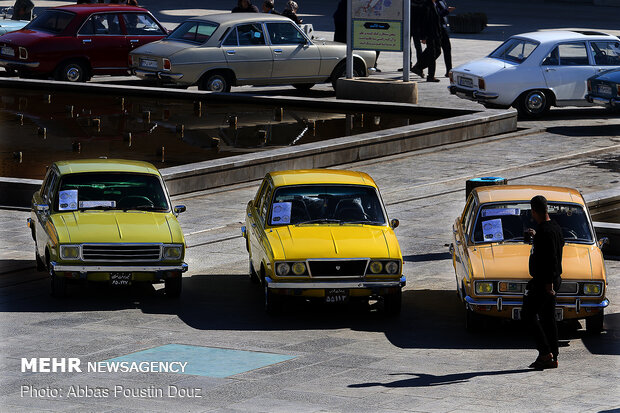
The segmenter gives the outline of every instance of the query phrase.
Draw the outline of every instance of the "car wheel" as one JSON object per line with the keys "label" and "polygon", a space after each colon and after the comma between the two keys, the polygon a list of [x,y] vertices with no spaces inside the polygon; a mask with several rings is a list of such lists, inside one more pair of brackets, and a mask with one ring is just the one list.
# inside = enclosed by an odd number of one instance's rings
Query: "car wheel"
{"label": "car wheel", "polygon": [[482,329],[483,321],[482,316],[469,309],[466,309],[465,326],[466,330],[470,332],[478,332]]}
{"label": "car wheel", "polygon": [[312,83],[304,83],[300,84],[293,84],[292,86],[298,90],[301,91],[308,91],[316,84]]}
{"label": "car wheel", "polygon": [[396,293],[388,294],[383,297],[385,315],[390,316],[397,316],[400,314],[402,305],[402,290],[398,289],[400,290]]}
{"label": "car wheel", "polygon": [[55,76],[56,80],[74,82],[84,82],[89,80],[88,71],[86,66],[84,63],[77,61],[71,61],[62,64],[57,68]]}
{"label": "car wheel", "polygon": [[56,298],[62,298],[66,296],[67,286],[67,280],[65,277],[61,277],[56,275],[53,270],[50,271],[51,279],[51,295]]}
{"label": "car wheel", "polygon": [[180,273],[179,275],[175,277],[165,278],[165,294],[167,298],[177,298],[181,295],[182,289],[182,277]]}
{"label": "car wheel", "polygon": [[550,102],[546,93],[541,90],[532,90],[524,93],[523,94],[518,102],[517,109],[519,113],[524,116],[533,118],[540,117],[548,111],[550,107]]}
{"label": "car wheel", "polygon": [[36,267],[37,271],[41,272],[45,272],[47,268],[46,267],[45,263],[41,257],[36,249],[36,243],[35,245],[35,255]]}
{"label": "car wheel", "polygon": [[603,330],[604,314],[604,310],[601,310],[597,315],[586,318],[586,329],[587,333],[594,335],[600,334]]}
{"label": "car wheel", "polygon": [[249,260],[249,277],[252,283],[254,284],[258,284],[260,283],[260,279],[258,275],[254,269],[252,264],[251,257]]}
{"label": "car wheel", "polygon": [[221,93],[222,92],[230,92],[231,86],[229,79],[224,74],[220,73],[215,73],[208,75],[202,80],[198,86],[199,90],[203,90],[208,91]]}
{"label": "car wheel", "polygon": [[275,315],[282,311],[283,303],[282,297],[278,294],[275,294],[272,289],[269,288],[265,282],[264,291],[264,298],[265,310],[267,314],[271,315]]}
{"label": "car wheel", "polygon": [[[335,71],[332,77],[332,86],[335,91],[337,88],[337,82],[339,78],[347,77],[346,76],[346,66],[343,64],[338,67]],[[358,68],[354,67],[353,72],[353,77],[362,77],[362,73],[361,72]]]}

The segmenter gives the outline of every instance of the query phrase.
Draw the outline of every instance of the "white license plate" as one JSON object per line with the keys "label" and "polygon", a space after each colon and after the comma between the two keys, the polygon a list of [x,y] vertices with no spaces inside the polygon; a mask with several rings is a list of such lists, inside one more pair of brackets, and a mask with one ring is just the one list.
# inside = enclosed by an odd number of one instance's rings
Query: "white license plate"
{"label": "white license plate", "polygon": [[348,301],[349,291],[345,289],[330,289],[325,291],[325,303],[344,303]]}
{"label": "white license plate", "polygon": [[473,81],[471,78],[463,77],[459,77],[458,80],[459,85],[467,87],[473,87]]}
{"label": "white license plate", "polygon": [[612,92],[612,88],[610,86],[606,85],[599,85],[598,88],[598,92],[599,94],[611,96]]}
{"label": "white license plate", "polygon": [[158,66],[158,64],[156,60],[146,59],[140,59],[140,67],[151,68],[155,68],[155,70]]}
{"label": "white license plate", "polygon": [[121,272],[119,273],[110,273],[110,284],[114,286],[127,286],[131,285],[132,279],[132,273],[126,272]]}
{"label": "white license plate", "polygon": [[11,47],[2,47],[0,50],[0,54],[13,57],[15,56],[15,50]]}
{"label": "white license plate", "polygon": [[[521,318],[521,313],[522,309],[517,307],[518,308],[513,308],[512,313],[512,319],[515,320],[520,320]],[[563,309],[561,308],[556,308],[555,311],[555,315],[556,321],[562,321],[563,319]]]}

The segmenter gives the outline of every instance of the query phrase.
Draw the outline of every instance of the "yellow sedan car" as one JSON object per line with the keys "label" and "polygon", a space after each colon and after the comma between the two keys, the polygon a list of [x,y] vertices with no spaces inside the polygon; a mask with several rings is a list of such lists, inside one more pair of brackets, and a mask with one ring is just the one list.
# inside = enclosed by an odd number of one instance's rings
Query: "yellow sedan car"
{"label": "yellow sedan car", "polygon": [[267,173],[255,197],[247,204],[246,223],[242,230],[250,260],[250,277],[264,286],[265,309],[270,313],[281,310],[284,296],[294,296],[323,301],[327,303],[343,303],[353,299],[381,299],[387,314],[399,314],[401,306],[401,292],[406,282],[402,272],[403,261],[398,241],[393,230],[398,224],[398,220],[389,221],[376,184],[366,173],[335,170],[292,170]]}
{"label": "yellow sedan car", "polygon": [[520,319],[521,310],[526,283],[530,280],[528,265],[531,246],[524,233],[527,228],[536,228],[536,222],[531,218],[530,199],[538,194],[547,198],[550,218],[559,224],[563,232],[565,243],[562,260],[562,283],[557,295],[556,320],[585,319],[587,332],[598,333],[603,329],[604,308],[610,303],[605,297],[607,284],[605,267],[601,248],[607,239],[601,239],[597,243],[590,216],[583,198],[577,190],[567,188],[546,186],[506,186],[486,186],[473,189],[467,200],[463,213],[456,220],[453,227],[453,242],[450,247],[456,276],[457,289],[466,309],[466,327],[471,330],[479,329],[482,315],[513,319]]}
{"label": "yellow sedan car", "polygon": [[68,281],[85,281],[102,282],[121,287],[138,282],[164,282],[166,296],[178,298],[182,289],[182,273],[187,270],[187,265],[183,262],[185,251],[184,237],[176,216],[185,210],[184,206],[171,207],[169,196],[159,171],[149,163],[123,160],[93,159],[55,162],[49,168],[40,190],[33,195],[31,217],[28,222],[35,244],[35,256],[38,270],[49,272],[51,279],[51,290],[53,296],[65,296]]}

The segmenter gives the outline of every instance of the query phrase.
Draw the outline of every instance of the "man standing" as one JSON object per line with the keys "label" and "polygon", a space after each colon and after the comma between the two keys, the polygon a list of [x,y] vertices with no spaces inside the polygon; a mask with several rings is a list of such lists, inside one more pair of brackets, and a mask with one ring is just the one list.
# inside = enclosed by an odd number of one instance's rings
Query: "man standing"
{"label": "man standing", "polygon": [[529,271],[532,278],[528,283],[524,295],[522,314],[522,319],[531,329],[534,336],[539,354],[537,359],[529,366],[536,369],[558,368],[558,335],[555,317],[556,293],[559,289],[561,284],[563,239],[562,231],[558,224],[550,219],[548,212],[547,199],[539,194],[530,200],[532,218],[537,222],[537,230],[530,229],[526,232],[533,236],[533,243],[529,260]]}
{"label": "man standing", "polygon": [[451,45],[449,36],[448,31],[448,16],[451,12],[455,10],[455,7],[448,6],[444,0],[435,0],[435,5],[438,13],[441,19],[442,28],[441,31],[441,48],[443,53],[446,70],[445,77],[449,77],[449,73],[452,68],[451,49]]}
{"label": "man standing", "polygon": [[414,0],[412,3],[411,23],[416,35],[420,38],[421,42],[427,46],[416,63],[410,70],[419,76],[423,77],[423,69],[428,68],[427,82],[439,82],[439,79],[435,78],[436,60],[441,53],[441,24],[439,16],[432,0]]}

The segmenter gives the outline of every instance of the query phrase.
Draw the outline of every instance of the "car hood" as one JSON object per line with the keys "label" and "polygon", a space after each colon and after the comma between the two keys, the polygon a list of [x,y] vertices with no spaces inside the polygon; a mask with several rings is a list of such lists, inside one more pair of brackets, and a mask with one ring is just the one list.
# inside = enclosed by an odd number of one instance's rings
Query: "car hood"
{"label": "car hood", "polygon": [[[476,278],[497,279],[530,279],[529,270],[529,258],[531,245],[523,244],[491,244],[487,245],[472,247],[469,251],[471,262]],[[598,248],[592,245],[568,244],[564,246],[562,259],[563,279],[589,280],[600,276],[602,261]]]}
{"label": "car hood", "polygon": [[163,39],[158,41],[152,42],[137,48],[130,53],[134,54],[147,55],[151,55],[161,57],[167,57],[171,56],[180,51],[190,48],[196,47],[197,45],[184,42],[180,41]]}
{"label": "car hood", "polygon": [[0,44],[9,44],[19,46],[28,47],[38,42],[43,39],[54,37],[54,35],[49,33],[38,31],[26,29],[20,29],[22,30],[13,31],[0,36]]}
{"label": "car hood", "polygon": [[516,66],[515,64],[498,59],[486,57],[486,58],[475,60],[459,66],[453,69],[453,71],[469,74],[480,77],[484,77],[492,74],[504,69]]}
{"label": "car hood", "polygon": [[52,215],[52,220],[61,243],[113,243],[117,242],[138,243],[183,243],[183,237],[180,227],[174,216],[169,213],[106,211],[93,210],[81,212],[77,211]]}
{"label": "car hood", "polygon": [[391,228],[361,225],[313,225],[295,226],[292,225],[265,230],[274,251],[275,259],[300,260],[310,258],[388,258],[401,259],[401,254],[397,239]]}

